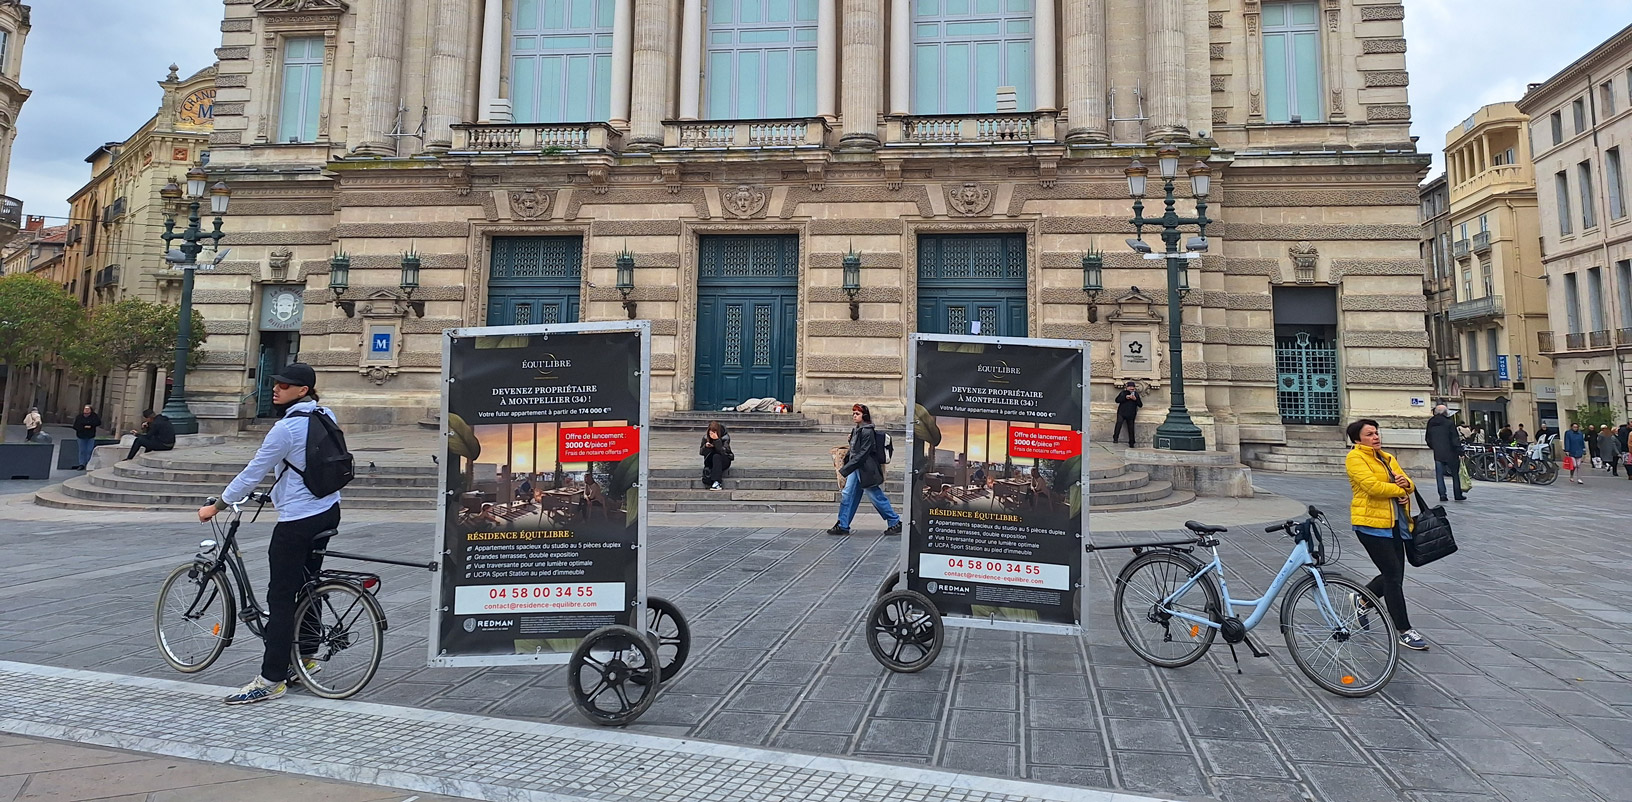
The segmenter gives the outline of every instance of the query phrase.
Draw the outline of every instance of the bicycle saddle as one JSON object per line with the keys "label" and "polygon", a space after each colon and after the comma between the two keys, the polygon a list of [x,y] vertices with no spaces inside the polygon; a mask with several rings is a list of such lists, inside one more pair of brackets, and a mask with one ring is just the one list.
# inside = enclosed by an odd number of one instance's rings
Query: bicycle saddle
{"label": "bicycle saddle", "polygon": [[1208,525],[1192,520],[1185,523],[1186,528],[1198,534],[1206,535],[1227,532],[1227,527]]}

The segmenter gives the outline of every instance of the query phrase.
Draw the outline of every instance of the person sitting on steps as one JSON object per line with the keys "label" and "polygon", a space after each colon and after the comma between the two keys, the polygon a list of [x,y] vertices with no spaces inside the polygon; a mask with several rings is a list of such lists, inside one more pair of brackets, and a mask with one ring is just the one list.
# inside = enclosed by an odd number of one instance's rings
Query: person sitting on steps
{"label": "person sitting on steps", "polygon": [[151,452],[172,450],[176,442],[176,435],[171,421],[164,414],[156,414],[150,409],[145,409],[142,413],[144,424],[141,431],[131,431],[135,438],[125,460],[134,459],[143,447]]}
{"label": "person sitting on steps", "polygon": [[729,434],[724,424],[716,420],[709,423],[698,452],[703,460],[705,485],[709,490],[716,491],[722,490],[721,480],[734,460]]}

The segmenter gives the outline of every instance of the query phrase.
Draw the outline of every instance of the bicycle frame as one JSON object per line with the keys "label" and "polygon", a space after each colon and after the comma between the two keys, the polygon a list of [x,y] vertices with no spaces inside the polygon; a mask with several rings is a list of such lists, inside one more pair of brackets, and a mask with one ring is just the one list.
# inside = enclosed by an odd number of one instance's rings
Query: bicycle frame
{"label": "bicycle frame", "polygon": [[[194,558],[202,563],[206,573],[211,574],[224,570],[228,573],[238,607],[238,616],[256,637],[264,637],[263,627],[269,615],[260,605],[250,585],[248,574],[236,537],[241,524],[241,511],[236,514],[226,528],[226,532],[213,557],[203,548]],[[201,597],[209,585],[200,585]]]}
{"label": "bicycle frame", "polygon": [[1312,559],[1307,543],[1298,541],[1262,597],[1250,600],[1234,600],[1229,594],[1222,561],[1214,539],[1209,547],[1212,553],[1212,560],[1197,571],[1181,586],[1162,600],[1163,609],[1174,617],[1216,629],[1221,629],[1222,623],[1179,610],[1165,609],[1175,599],[1181,596],[1210,574],[1216,574],[1225,608],[1222,612],[1222,618],[1234,618],[1236,605],[1253,608],[1250,614],[1242,623],[1245,631],[1251,631],[1261,622],[1275,600],[1298,569],[1306,569],[1313,578],[1320,592],[1317,598],[1317,603],[1328,625],[1340,626],[1341,620],[1330,606],[1323,575]]}

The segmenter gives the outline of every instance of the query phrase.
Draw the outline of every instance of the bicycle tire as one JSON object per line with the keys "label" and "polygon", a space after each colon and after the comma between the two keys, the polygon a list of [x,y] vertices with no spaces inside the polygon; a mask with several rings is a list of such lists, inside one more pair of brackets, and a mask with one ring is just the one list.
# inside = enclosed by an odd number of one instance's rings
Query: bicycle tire
{"label": "bicycle tire", "polygon": [[[660,670],[661,683],[668,683],[681,671],[689,655],[691,637],[689,623],[677,606],[662,597],[649,595],[647,599],[647,635],[652,644]],[[630,679],[638,684],[646,681],[643,673]]]}
{"label": "bicycle tire", "polygon": [[[1320,589],[1312,576],[1306,574],[1286,591],[1281,606],[1281,628],[1289,651],[1300,670],[1319,687],[1333,694],[1350,698],[1368,696],[1387,685],[1398,666],[1400,645],[1380,601],[1365,587],[1343,577],[1323,574],[1328,603],[1342,618],[1336,628],[1324,620],[1317,620],[1313,625],[1297,623],[1300,608],[1307,616],[1321,616],[1317,595]],[[1349,593],[1362,598],[1371,606],[1371,612],[1362,614],[1349,599]],[[1380,658],[1380,664],[1361,674],[1361,657]],[[1331,648],[1329,656],[1317,658],[1313,647],[1339,644]],[[1317,667],[1331,673],[1324,675]],[[1299,603],[1309,600],[1302,608]]]}
{"label": "bicycle tire", "polygon": [[[155,608],[154,629],[155,639],[161,656],[170,667],[182,673],[196,673],[212,665],[232,641],[236,622],[236,604],[221,570],[209,571],[206,565],[193,562],[179,566],[170,573],[162,584]],[[180,595],[172,600],[172,591],[179,591]]]}
{"label": "bicycle tire", "polygon": [[649,641],[632,628],[620,625],[610,625],[593,631],[581,641],[569,659],[566,673],[571,701],[582,715],[597,724],[609,726],[623,726],[633,722],[648,710],[659,691],[661,683],[661,669],[657,652]]}
{"label": "bicycle tire", "polygon": [[1492,462],[1490,455],[1481,453],[1468,457],[1469,470],[1471,478],[1481,481],[1493,481]]}
{"label": "bicycle tire", "polygon": [[[330,699],[346,699],[361,691],[373,677],[381,662],[383,650],[384,615],[373,596],[353,583],[342,581],[328,581],[315,586],[299,600],[293,616],[298,623],[295,641],[291,654],[291,664],[303,687],[315,695]],[[307,618],[315,610],[315,623]],[[344,661],[336,658],[352,653]]]}
{"label": "bicycle tire", "polygon": [[925,596],[910,590],[897,590],[883,595],[876,600],[865,618],[867,644],[871,653],[880,664],[897,673],[916,673],[930,666],[941,653],[945,638],[944,622],[933,602]]}
{"label": "bicycle tire", "polygon": [[1529,479],[1532,484],[1545,486],[1553,484],[1558,477],[1558,467],[1556,463],[1550,460],[1537,460],[1532,462],[1534,469],[1529,475]]}
{"label": "bicycle tire", "polygon": [[[1190,623],[1179,628],[1178,637],[1174,635],[1169,610],[1176,608],[1192,614],[1202,615],[1217,623],[1221,622],[1222,598],[1213,577],[1202,577],[1180,598],[1162,608],[1159,604],[1205,566],[1187,555],[1167,550],[1147,552],[1129,561],[1119,573],[1115,581],[1114,603],[1118,630],[1132,651],[1150,664],[1166,668],[1178,668],[1189,665],[1202,657],[1214,641],[1219,631],[1217,627]],[[1135,631],[1150,629],[1152,624],[1160,629],[1163,644],[1178,643],[1187,650],[1175,650],[1159,653],[1141,643]],[[1186,602],[1199,587],[1202,604],[1198,610],[1194,602]],[[1129,600],[1130,589],[1137,597]]]}

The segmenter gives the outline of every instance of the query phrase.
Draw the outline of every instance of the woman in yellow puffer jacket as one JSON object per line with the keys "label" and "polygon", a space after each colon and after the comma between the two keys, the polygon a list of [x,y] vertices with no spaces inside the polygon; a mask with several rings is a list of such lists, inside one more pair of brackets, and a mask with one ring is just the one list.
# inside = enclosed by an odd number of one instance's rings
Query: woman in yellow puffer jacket
{"label": "woman in yellow puffer jacket", "polygon": [[[1380,573],[1366,585],[1373,595],[1384,600],[1402,647],[1425,651],[1429,644],[1411,627],[1403,589],[1405,558],[1405,541],[1410,538],[1410,498],[1415,488],[1393,455],[1382,450],[1378,422],[1362,418],[1347,426],[1347,434],[1354,446],[1346,457],[1346,471],[1352,487],[1351,522],[1360,541]],[[1354,602],[1360,610],[1363,626],[1370,607],[1356,595]]]}

